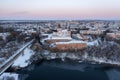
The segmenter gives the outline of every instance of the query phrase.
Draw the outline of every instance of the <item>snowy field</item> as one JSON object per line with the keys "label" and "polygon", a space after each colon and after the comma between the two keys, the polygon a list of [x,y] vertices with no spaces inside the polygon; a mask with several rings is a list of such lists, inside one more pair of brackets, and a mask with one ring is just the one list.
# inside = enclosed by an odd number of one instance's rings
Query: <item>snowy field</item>
{"label": "snowy field", "polygon": [[27,66],[31,63],[29,61],[30,57],[36,52],[32,51],[29,47],[27,48],[26,48],[21,56],[18,56],[20,57],[16,60],[12,66],[15,67],[21,67],[22,68]]}
{"label": "snowy field", "polygon": [[13,73],[4,73],[0,76],[0,80],[19,80],[18,77],[20,75]]}

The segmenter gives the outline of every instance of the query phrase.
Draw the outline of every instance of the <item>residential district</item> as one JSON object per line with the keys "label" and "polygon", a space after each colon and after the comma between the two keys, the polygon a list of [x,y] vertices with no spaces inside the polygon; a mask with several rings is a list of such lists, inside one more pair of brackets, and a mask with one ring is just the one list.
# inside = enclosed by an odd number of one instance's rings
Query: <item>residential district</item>
{"label": "residential district", "polygon": [[[31,64],[35,62],[38,62],[44,59],[48,60],[55,59],[60,59],[64,61],[68,59],[73,60],[80,62],[88,62],[93,63],[91,62],[100,63],[114,65],[120,65],[120,54],[119,56],[120,48],[120,21],[94,20],[70,20],[72,21],[66,20],[51,20],[45,21],[41,20],[21,21],[23,20],[9,21],[1,20],[0,23],[0,71],[2,75],[1,74],[0,80],[4,79],[4,78],[8,73],[4,72],[10,67],[14,69],[18,69],[26,67]],[[13,80],[17,80],[18,77],[11,77],[16,79]],[[15,76],[17,75],[15,74],[11,74]],[[10,75],[7,77],[11,78]]]}

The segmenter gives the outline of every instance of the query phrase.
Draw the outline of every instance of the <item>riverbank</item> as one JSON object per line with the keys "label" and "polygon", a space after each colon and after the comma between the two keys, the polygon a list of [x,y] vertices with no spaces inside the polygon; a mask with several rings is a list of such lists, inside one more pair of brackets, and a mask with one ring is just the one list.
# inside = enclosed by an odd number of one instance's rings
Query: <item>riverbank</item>
{"label": "riverbank", "polygon": [[102,41],[100,40],[98,45],[89,46],[86,48],[82,50],[78,50],[72,51],[71,50],[67,51],[55,51],[57,50],[53,51],[52,49],[52,51],[48,49],[47,50],[43,48],[44,49],[38,50],[37,50],[35,55],[38,57],[32,57],[38,59],[38,61],[40,56],[40,59],[44,59],[48,60],[55,59],[61,59],[63,61],[66,59],[77,60],[75,61],[82,62],[89,62],[89,63],[93,62],[97,64],[105,64],[120,66],[120,54],[119,56],[120,48],[120,44],[117,43],[113,41],[108,41],[106,40]]}
{"label": "riverbank", "polygon": [[[44,60],[53,60],[60,59],[61,61],[70,60],[76,61],[80,63],[82,62],[83,63],[87,63],[85,62],[92,64],[105,64],[110,66],[119,67],[120,67],[119,51],[120,49],[118,48],[120,48],[118,44],[110,42],[104,42],[105,45],[100,44],[100,45],[96,47],[97,46],[93,46],[89,47],[84,50],[75,51],[69,52],[71,51],[65,52],[61,51],[57,52],[51,52],[53,51],[43,49],[41,45],[37,43],[35,43],[30,46],[24,51],[23,55],[20,56],[20,58],[17,58],[19,59],[15,61],[12,67],[12,68],[17,69],[25,68],[26,67],[33,63],[33,64],[36,63],[40,62]],[[112,51],[111,49],[112,47]]]}

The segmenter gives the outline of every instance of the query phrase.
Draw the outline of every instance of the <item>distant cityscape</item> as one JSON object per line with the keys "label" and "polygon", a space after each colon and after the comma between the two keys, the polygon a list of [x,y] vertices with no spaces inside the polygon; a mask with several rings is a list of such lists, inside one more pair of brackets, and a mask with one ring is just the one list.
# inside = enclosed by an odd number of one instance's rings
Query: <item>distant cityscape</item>
{"label": "distant cityscape", "polygon": [[[27,20],[22,21],[17,20],[9,21],[1,20],[0,23],[0,75],[4,73],[10,66],[14,70],[12,71],[27,67],[29,65],[35,62],[39,62],[43,60],[43,59],[47,60],[56,59],[61,59],[61,61],[63,61],[67,59],[74,60],[80,62],[87,62],[89,63],[94,62],[100,64],[104,64],[115,65],[120,66],[120,57],[119,53],[120,49],[120,21],[118,20],[114,21],[100,20],[70,20],[72,21],[66,20],[46,20],[41,21],[37,20],[31,20],[27,21]],[[4,75],[0,76],[0,80],[4,80]],[[13,74],[13,75],[17,75],[17,78],[19,78],[17,74]],[[12,79],[15,80],[17,79]]]}

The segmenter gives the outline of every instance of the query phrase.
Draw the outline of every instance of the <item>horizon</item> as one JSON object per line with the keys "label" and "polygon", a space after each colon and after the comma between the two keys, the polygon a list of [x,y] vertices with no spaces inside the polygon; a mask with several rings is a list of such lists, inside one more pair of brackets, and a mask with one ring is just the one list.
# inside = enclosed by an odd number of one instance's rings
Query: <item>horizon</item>
{"label": "horizon", "polygon": [[66,19],[62,18],[64,19],[54,18],[55,19],[47,18],[39,18],[37,19],[33,18],[35,19],[31,19],[25,18],[27,19],[22,19],[16,18],[18,19],[14,18],[11,18],[7,19],[9,18],[5,19],[7,18],[1,19],[0,17],[0,21],[8,21],[8,20],[12,21],[16,20],[21,21],[26,20],[24,21],[28,20],[32,21],[30,20],[36,20],[34,21],[38,20],[42,20],[40,21],[45,20],[45,21],[48,20],[66,20],[71,21],[78,20],[82,21],[83,20],[94,20],[92,21],[97,20],[99,21],[100,20],[110,21],[113,20],[119,21],[120,19],[116,19],[110,18],[109,19],[105,18],[99,18],[93,19],[91,18],[87,19],[89,18],[81,19],[83,18],[78,19],[68,18]]}
{"label": "horizon", "polygon": [[37,1],[31,0],[1,0],[0,3],[0,20],[120,20],[120,4],[119,6],[120,1],[118,0],[85,0],[65,0],[67,1],[61,0],[43,0],[45,1],[39,0],[35,0]]}

